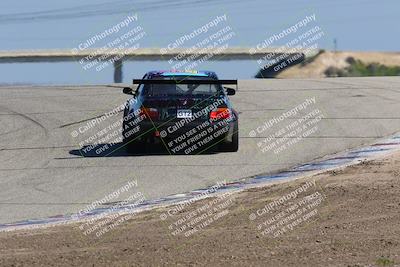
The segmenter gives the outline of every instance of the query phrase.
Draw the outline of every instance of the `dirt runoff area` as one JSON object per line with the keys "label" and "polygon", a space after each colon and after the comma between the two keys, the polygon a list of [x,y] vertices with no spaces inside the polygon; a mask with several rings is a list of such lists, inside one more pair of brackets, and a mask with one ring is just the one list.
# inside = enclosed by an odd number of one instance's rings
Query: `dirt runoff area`
{"label": "dirt runoff area", "polygon": [[37,230],[0,233],[0,266],[188,266],[329,266],[400,266],[400,153],[380,159],[363,162],[357,165],[289,182],[276,184],[243,192],[205,199],[198,202],[155,210],[139,214],[97,237],[95,233],[84,233],[78,224],[60,226]]}

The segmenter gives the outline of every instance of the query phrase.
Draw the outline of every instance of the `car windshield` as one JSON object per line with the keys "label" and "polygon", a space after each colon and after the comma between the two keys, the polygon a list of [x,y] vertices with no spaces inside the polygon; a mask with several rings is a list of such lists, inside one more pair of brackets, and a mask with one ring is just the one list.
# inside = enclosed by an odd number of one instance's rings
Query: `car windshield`
{"label": "car windshield", "polygon": [[[148,84],[144,85],[144,89],[143,93],[147,96],[154,96],[175,95],[218,95],[221,91],[221,86],[214,84],[180,84],[179,82],[176,84]],[[210,80],[210,77],[184,77],[173,76],[169,77],[156,77],[153,79],[162,80],[175,80],[184,78],[186,80]]]}

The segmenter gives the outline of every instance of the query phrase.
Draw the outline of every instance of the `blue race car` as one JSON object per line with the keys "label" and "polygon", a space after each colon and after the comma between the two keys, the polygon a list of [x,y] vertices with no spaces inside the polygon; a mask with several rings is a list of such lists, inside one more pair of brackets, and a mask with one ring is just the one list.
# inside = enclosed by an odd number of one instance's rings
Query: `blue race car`
{"label": "blue race car", "polygon": [[210,71],[153,71],[146,73],[141,80],[134,79],[133,84],[138,86],[134,90],[130,87],[123,88],[123,93],[134,96],[126,102],[122,127],[123,141],[128,150],[134,152],[143,150],[151,143],[161,143],[170,154],[195,154],[216,149],[224,151],[234,152],[238,150],[239,145],[238,130],[238,116],[227,96],[236,94],[234,89],[223,87],[224,84],[237,84],[237,80],[219,80],[216,74]]}

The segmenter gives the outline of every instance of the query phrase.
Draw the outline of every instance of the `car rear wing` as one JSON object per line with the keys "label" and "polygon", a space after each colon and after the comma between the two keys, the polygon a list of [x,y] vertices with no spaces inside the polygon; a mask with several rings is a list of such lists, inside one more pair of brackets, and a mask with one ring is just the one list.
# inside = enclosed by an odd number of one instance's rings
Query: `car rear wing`
{"label": "car rear wing", "polygon": [[160,79],[133,79],[133,84],[216,84],[225,85],[223,84],[229,85],[227,84],[234,85],[238,85],[237,80],[215,80],[209,79],[211,80],[201,79],[172,79],[168,80]]}
{"label": "car rear wing", "polygon": [[228,88],[224,88],[231,91],[230,95],[233,95],[232,90],[234,91],[238,91],[238,81],[236,80],[230,80],[222,79],[224,80],[206,79],[186,79],[182,78],[184,79],[133,79],[133,85],[148,84],[205,84],[232,85],[236,85],[236,89]]}
{"label": "car rear wing", "polygon": [[[225,87],[224,88],[226,91],[227,95],[235,95],[235,91],[238,91],[238,81],[236,80],[225,80],[203,79],[169,79],[171,80],[165,79],[133,79],[133,85],[138,85],[145,84],[143,85],[162,84],[204,84],[209,85],[207,84],[230,85],[236,85],[236,89],[229,88]],[[128,94],[134,95],[133,90],[131,87],[124,87],[123,89],[123,93]]]}

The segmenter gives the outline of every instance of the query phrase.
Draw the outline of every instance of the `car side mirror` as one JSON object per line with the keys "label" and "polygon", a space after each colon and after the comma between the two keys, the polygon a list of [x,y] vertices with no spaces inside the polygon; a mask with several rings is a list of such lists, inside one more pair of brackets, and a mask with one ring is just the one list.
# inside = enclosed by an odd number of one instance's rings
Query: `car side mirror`
{"label": "car side mirror", "polygon": [[124,87],[123,89],[123,93],[126,94],[131,95],[135,95],[132,89],[133,88],[128,87]]}
{"label": "car side mirror", "polygon": [[230,88],[226,87],[223,88],[226,90],[227,95],[235,95],[236,92],[235,89]]}

